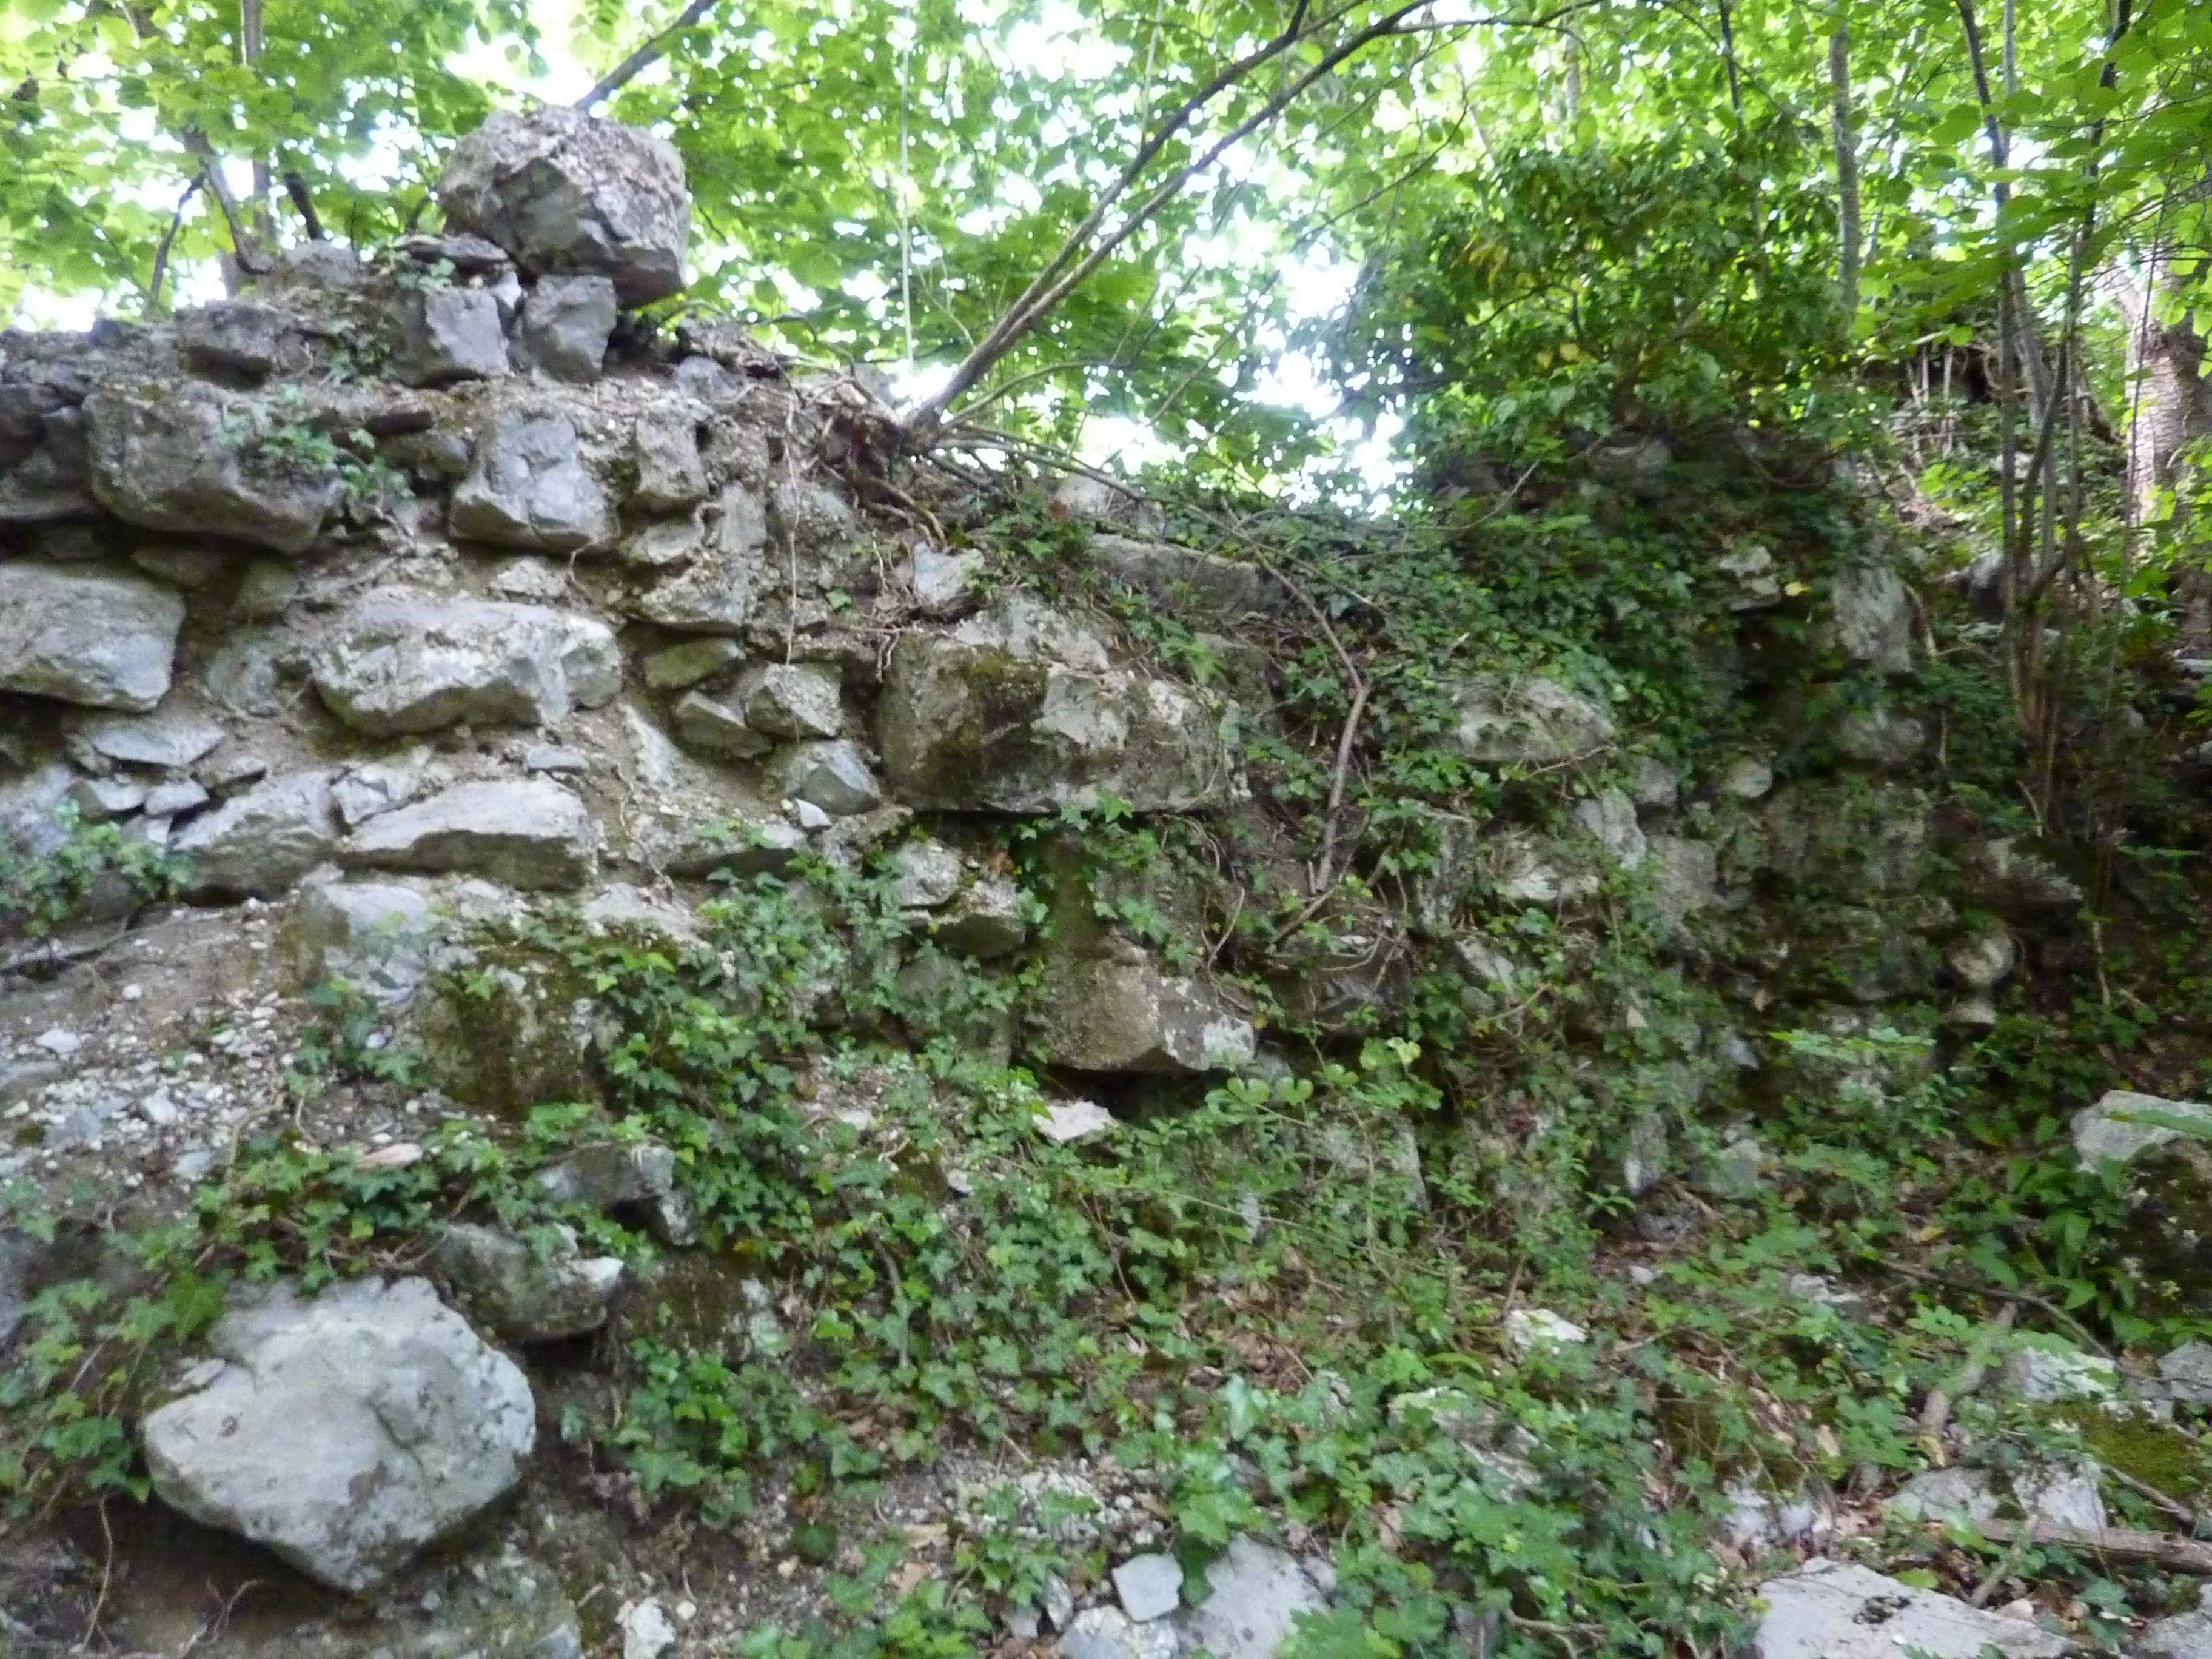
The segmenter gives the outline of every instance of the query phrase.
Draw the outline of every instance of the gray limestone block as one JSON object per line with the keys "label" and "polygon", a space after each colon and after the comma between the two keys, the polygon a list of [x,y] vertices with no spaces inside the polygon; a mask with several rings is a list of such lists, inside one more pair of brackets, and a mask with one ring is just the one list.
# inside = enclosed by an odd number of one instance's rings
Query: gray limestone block
{"label": "gray limestone block", "polygon": [[546,779],[534,778],[462,783],[422,801],[381,814],[361,827],[339,851],[340,862],[352,867],[430,872],[466,871],[525,890],[569,889],[582,885],[592,870],[597,842],[588,812],[580,797]]}
{"label": "gray limestone block", "polygon": [[234,1306],[210,1334],[217,1358],[188,1374],[185,1393],[146,1415],[141,1431],[153,1487],[163,1501],[188,1517],[262,1544],[321,1583],[348,1591],[370,1590],[514,1486],[535,1443],[535,1413],[528,1381],[513,1362],[488,1346],[418,1278],[386,1285],[374,1279],[333,1285],[309,1302],[282,1285],[261,1301]]}
{"label": "gray limestone block", "polygon": [[505,1339],[520,1343],[552,1341],[579,1335],[603,1326],[626,1269],[619,1258],[580,1256],[573,1231],[559,1230],[565,1236],[552,1249],[540,1249],[529,1242],[490,1228],[463,1223],[450,1226],[436,1245],[433,1260],[476,1312]]}
{"label": "gray limestone block", "polygon": [[866,761],[854,743],[840,740],[808,742],[793,745],[779,756],[773,769],[782,792],[792,799],[812,805],[835,818],[868,812],[883,802],[882,790]]}
{"label": "gray limestone block", "polygon": [[328,772],[311,770],[282,775],[262,783],[197,817],[171,840],[168,850],[183,863],[187,892],[270,896],[283,891],[327,857],[337,842],[337,826]]}
{"label": "gray limestone block", "polygon": [[574,427],[565,416],[507,408],[496,412],[477,438],[470,471],[453,494],[447,520],[456,536],[525,550],[566,553],[605,542],[612,532],[613,520],[605,494],[581,458]]}
{"label": "gray limestone block", "polygon": [[444,286],[425,286],[404,289],[394,302],[393,315],[399,336],[392,362],[397,377],[410,386],[434,388],[468,380],[503,378],[510,372],[507,344],[495,295],[487,289]]}
{"label": "gray limestone block", "polygon": [[836,664],[810,663],[770,663],[748,671],[738,680],[737,702],[749,726],[780,737],[799,738],[829,738],[836,737],[842,725],[840,671]]}
{"label": "gray limestone block", "polygon": [[554,379],[586,385],[599,379],[618,310],[612,279],[599,274],[541,276],[521,302],[520,342],[531,366]]}
{"label": "gray limestone block", "polygon": [[690,226],[689,200],[681,157],[666,140],[641,130],[554,104],[522,115],[500,111],[455,147],[435,189],[449,228],[483,236],[506,250],[526,273],[596,272],[611,277],[624,306],[642,305],[679,291],[690,281],[684,258]]}
{"label": "gray limestone block", "polygon": [[692,690],[677,701],[671,711],[671,720],[678,738],[685,746],[701,753],[739,759],[754,758],[769,752],[774,746],[773,739],[750,726],[740,713],[726,703]]}
{"label": "gray limestone block", "polygon": [[1935,1591],[1918,1589],[1863,1567],[1815,1558],[1793,1572],[1759,1585],[1759,1595],[1766,1607],[1753,1642],[1757,1659],[1895,1659],[1899,1654],[1917,1653],[1923,1659],[1981,1659],[1992,1650],[2002,1659],[2055,1659],[2070,1650],[2071,1644],[2029,1623],[1982,1611]]}
{"label": "gray limestone block", "polygon": [[179,348],[186,362],[197,370],[248,376],[257,380],[273,374],[299,373],[308,365],[308,351],[296,319],[284,310],[251,300],[238,299],[218,301],[179,313],[176,319]]}
{"label": "gray limestone block", "polygon": [[93,489],[104,507],[126,522],[160,531],[220,535],[295,555],[311,544],[343,493],[336,463],[303,459],[295,447],[270,441],[295,425],[301,417],[270,400],[191,381],[113,380],[96,387],[84,404]]}
{"label": "gray limestone block", "polygon": [[176,642],[185,616],[184,604],[173,589],[140,575],[22,562],[0,563],[0,688],[93,708],[140,712],[152,711],[169,690]]}
{"label": "gray limestone block", "polygon": [[690,412],[641,415],[635,428],[634,442],[638,479],[632,499],[647,511],[673,511],[693,505],[705,497],[709,485],[698,444],[697,423]]}
{"label": "gray limestone block", "polygon": [[321,700],[348,726],[374,735],[419,734],[458,723],[557,725],[574,708],[602,707],[620,692],[623,658],[612,630],[595,619],[539,605],[439,597],[393,587],[370,592],[334,623],[311,655],[310,672]]}

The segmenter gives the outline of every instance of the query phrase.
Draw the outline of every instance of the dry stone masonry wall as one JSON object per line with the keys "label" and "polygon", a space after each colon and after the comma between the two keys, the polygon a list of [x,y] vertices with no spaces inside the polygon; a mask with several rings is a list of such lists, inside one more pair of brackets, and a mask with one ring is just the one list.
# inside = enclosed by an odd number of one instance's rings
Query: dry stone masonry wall
{"label": "dry stone masonry wall", "polygon": [[[1101,923],[1091,894],[1059,895],[1048,933],[990,848],[1007,822],[1103,805],[1220,819],[1249,805],[1242,738],[1267,720],[1264,659],[1249,705],[1168,674],[1103,617],[1043,599],[860,495],[851,434],[882,410],[851,377],[801,377],[730,324],[691,318],[664,339],[629,314],[684,287],[689,213],[680,161],[659,138],[569,111],[495,118],[457,148],[437,191],[446,223],[364,259],[326,242],[293,248],[252,292],[158,324],[0,337],[0,833],[37,851],[93,823],[171,860],[187,903],[135,932],[106,965],[152,1005],[232,1008],[220,1065],[164,1071],[151,1025],[84,1064],[64,1017],[0,1053],[0,1108],[37,1126],[0,1146],[0,1181],[97,1159],[185,1190],[219,1165],[277,1081],[276,995],[341,980],[424,1043],[443,1104],[504,1112],[592,1097],[610,1040],[602,1011],[546,965],[472,954],[469,929],[560,902],[586,927],[684,945],[712,879],[889,848],[902,913],[990,975],[1034,969],[1020,1052],[1065,1073],[1186,1079],[1274,1065],[1245,1004],[1212,975]],[[1762,891],[1819,888],[1841,908],[1844,967],[1817,1017],[1839,1037],[1940,987],[1954,1025],[1985,1027],[2018,952],[2008,927],[1916,899],[1929,862],[1935,805],[1897,773],[1927,739],[1914,720],[1861,713],[1838,733],[1848,772],[1777,781],[1771,753],[1735,755],[1690,792],[1671,763],[1629,761],[1613,710],[1564,678],[1470,667],[1453,685],[1438,747],[1479,768],[1602,767],[1608,780],[1542,830],[1431,812],[1438,856],[1274,988],[1287,1014],[1327,1037],[1356,1035],[1413,998],[1413,947],[1448,954],[1481,996],[1510,1003],[1528,981],[1509,936],[1465,927],[1470,893],[1559,912],[1641,871],[1673,946],[1701,922],[1743,927],[1732,989],[1764,1011],[1755,968],[1786,978],[1790,943],[1757,933]],[[626,1270],[565,1229],[550,1246],[465,1222],[443,1231],[428,1264],[476,1322],[413,1274],[237,1302],[141,1431],[155,1492],[178,1512],[258,1542],[325,1586],[374,1593],[516,1486],[539,1440],[527,1376],[486,1336],[526,1351],[605,1327]],[[1210,1570],[1211,1597],[1185,1607],[1172,1558],[1137,1555],[1079,1612],[1066,1590],[1017,1614],[1070,1659],[1194,1653],[1261,1659],[1328,1599],[1328,1565],[1240,1538]],[[1819,1561],[1774,1585],[1759,1651],[1774,1659],[1912,1642],[1942,1653],[2056,1651],[2032,1628]],[[1078,477],[1055,505],[1095,526],[1091,555],[1111,580],[1232,629],[1290,608],[1269,570],[1169,543],[1142,506]],[[393,1615],[431,1651],[576,1659],[579,1622],[542,1567],[510,1553],[440,1609]],[[631,1215],[670,1249],[698,1237],[666,1145],[581,1146],[537,1178],[550,1200]],[[1825,639],[1857,672],[1901,678],[1917,663],[1911,596],[1887,567],[1867,563],[1836,580]],[[1984,916],[2032,918],[2080,896],[2026,848],[1993,840],[1950,850]],[[1620,1085],[1686,1101],[1753,1057],[1730,1030]],[[113,945],[135,899],[102,883],[25,963]],[[1668,1121],[1649,1112],[1596,1176],[1640,1199],[1671,1165]],[[1420,1148],[1407,1126],[1386,1146],[1320,1147],[1423,1206]],[[1771,1160],[1747,1125],[1693,1178],[1719,1195],[1757,1186]],[[2078,1126],[2084,1151],[2132,1158],[2160,1144],[2118,1107]],[[622,1605],[623,1650],[655,1659],[678,1639],[659,1601]],[[1088,1098],[1044,1109],[1038,1133],[1066,1144],[1111,1133],[1115,1117]],[[1777,605],[1783,592],[1764,552],[1729,568],[1738,611]],[[1507,1334],[1524,1352],[1589,1338],[1557,1316],[1517,1310]],[[0,1231],[0,1343],[20,1312],[28,1254]],[[360,1167],[405,1168],[421,1123],[377,1127]],[[1003,1060],[1018,1034],[994,1017],[958,1035]]]}

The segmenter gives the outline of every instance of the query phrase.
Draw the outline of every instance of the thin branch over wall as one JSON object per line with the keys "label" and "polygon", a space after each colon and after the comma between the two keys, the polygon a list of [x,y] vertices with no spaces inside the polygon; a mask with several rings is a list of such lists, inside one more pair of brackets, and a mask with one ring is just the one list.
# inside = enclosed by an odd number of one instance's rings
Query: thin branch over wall
{"label": "thin branch over wall", "polygon": [[1417,21],[1431,0],[1413,0],[1344,38],[1302,74],[1279,78],[1278,89],[1253,113],[1211,143],[1195,159],[1154,188],[1092,246],[1109,214],[1173,141],[1217,99],[1301,46],[1315,46],[1358,7],[1350,3],[1314,19],[1302,3],[1281,33],[1220,70],[1161,121],[1036,276],[955,369],[944,387],[906,413],[908,429],[924,441],[936,434],[950,410],[1020,340],[1115,252],[1234,145],[1276,118],[1292,101],[1376,41],[1443,28],[1506,27],[1548,28],[1598,0],[1573,0],[1537,16],[1472,18],[1447,24]]}
{"label": "thin branch over wall", "polygon": [[697,24],[712,9],[715,0],[691,0],[677,19],[631,53],[575,102],[574,108],[588,112],[624,86],[644,70],[664,57],[682,32]]}

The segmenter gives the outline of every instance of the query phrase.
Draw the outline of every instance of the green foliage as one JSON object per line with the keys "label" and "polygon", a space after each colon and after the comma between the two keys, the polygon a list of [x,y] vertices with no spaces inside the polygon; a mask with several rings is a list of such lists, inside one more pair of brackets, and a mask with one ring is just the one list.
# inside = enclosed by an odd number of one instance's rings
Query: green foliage
{"label": "green foliage", "polygon": [[177,890],[181,877],[178,865],[162,849],[112,823],[83,823],[74,806],[65,805],[54,811],[50,830],[25,843],[0,831],[0,935],[43,939],[69,921],[106,878],[119,878],[133,904],[168,896]]}

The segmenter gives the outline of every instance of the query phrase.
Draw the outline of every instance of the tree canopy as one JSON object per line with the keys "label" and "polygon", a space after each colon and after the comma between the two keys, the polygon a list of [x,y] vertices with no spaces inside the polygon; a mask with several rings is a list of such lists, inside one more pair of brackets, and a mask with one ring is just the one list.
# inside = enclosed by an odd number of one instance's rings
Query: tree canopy
{"label": "tree canopy", "polygon": [[551,52],[595,75],[636,54],[647,61],[601,107],[668,133],[684,153],[696,202],[700,277],[681,306],[732,313],[806,355],[884,366],[910,401],[952,382],[954,413],[1064,441],[1087,416],[1126,416],[1231,478],[1263,482],[1324,445],[1313,425],[1256,393],[1285,348],[1315,355],[1370,416],[1449,388],[1455,420],[1515,424],[1568,414],[1593,433],[1650,411],[1841,416],[1853,400],[1838,379],[1992,325],[1992,295],[2019,289],[2018,345],[2031,371],[2068,351],[2109,416],[2124,375],[2116,289],[2139,290],[2162,317],[2185,314],[2199,277],[2212,13],[2182,4],[2072,0],[1980,14],[1974,1],[1562,0],[1562,3],[1125,6],[1103,0],[720,0],[658,14],[583,0],[556,40],[515,0],[308,6],[285,0],[13,0],[0,22],[0,72],[10,87],[0,173],[0,294],[98,294],[122,310],[160,305],[159,277],[313,234],[370,242],[423,221],[442,155],[504,94],[468,66],[503,56],[526,82]]}

